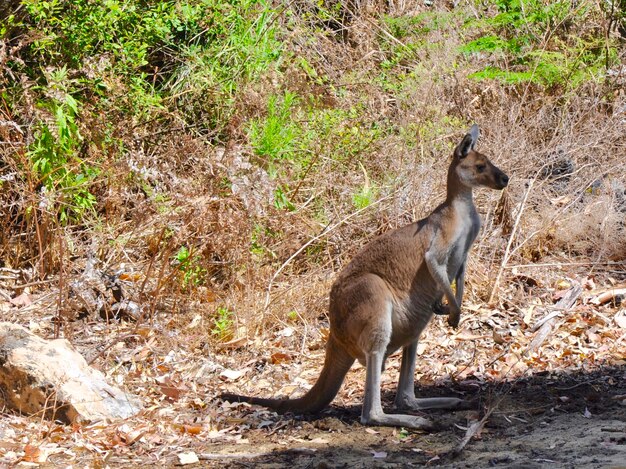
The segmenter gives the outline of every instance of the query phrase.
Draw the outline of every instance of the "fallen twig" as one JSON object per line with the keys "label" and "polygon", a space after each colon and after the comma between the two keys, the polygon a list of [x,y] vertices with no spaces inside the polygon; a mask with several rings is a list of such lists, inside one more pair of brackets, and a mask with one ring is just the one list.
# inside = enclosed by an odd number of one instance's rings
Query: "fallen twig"
{"label": "fallen twig", "polygon": [[622,299],[626,296],[626,288],[614,288],[603,292],[599,294],[592,299],[591,299],[590,303],[594,305],[601,305],[609,302],[614,300],[618,301]]}
{"label": "fallen twig", "polygon": [[233,459],[252,459],[269,456],[273,453],[270,452],[262,452],[258,453],[237,453],[229,454],[213,453],[209,453],[199,454],[198,457],[199,460],[210,460]]}
{"label": "fallen twig", "polygon": [[538,330],[541,326],[552,319],[556,317],[561,316],[562,312],[561,310],[557,310],[550,313],[542,319],[537,322],[531,329],[532,333]]}
{"label": "fallen twig", "polygon": [[582,287],[579,285],[573,285],[557,303],[554,307],[555,311],[549,314],[547,318],[540,320],[541,325],[537,334],[533,339],[527,348],[527,352],[532,352],[541,346],[550,333],[551,333],[557,317],[559,317],[561,312],[568,310],[573,306],[582,292]]}
{"label": "fallen twig", "polygon": [[491,407],[483,417],[480,421],[474,421],[467,429],[464,437],[455,448],[451,451],[451,455],[453,458],[458,456],[475,435],[477,435],[483,428],[486,422],[490,416],[492,412],[496,407]]}

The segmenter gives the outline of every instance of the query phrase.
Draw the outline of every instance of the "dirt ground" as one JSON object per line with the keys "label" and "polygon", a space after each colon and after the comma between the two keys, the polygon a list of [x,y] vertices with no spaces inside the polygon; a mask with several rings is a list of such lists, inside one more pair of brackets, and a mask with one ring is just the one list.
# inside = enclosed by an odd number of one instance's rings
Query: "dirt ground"
{"label": "dirt ground", "polygon": [[[271,417],[260,425],[264,428],[247,431],[242,440],[233,444],[218,443],[196,448],[202,467],[248,468],[384,468],[428,466],[451,468],[513,467],[526,468],[626,468],[626,366],[603,369],[588,373],[545,373],[509,383],[482,383],[470,380],[448,386],[422,388],[417,391],[421,396],[459,395],[478,402],[481,415],[490,406],[494,407],[482,431],[468,443],[459,455],[452,457],[452,451],[462,439],[469,419],[476,419],[479,413],[470,410],[451,413],[429,412],[429,416],[449,427],[439,432],[428,434],[400,429],[378,427],[368,428],[359,423],[360,406],[331,407],[319,417]],[[393,397],[392,391],[384,394],[385,404],[390,408]],[[243,407],[252,415],[255,408]]]}
{"label": "dirt ground", "polygon": [[[86,427],[48,426],[32,423],[27,426],[14,425],[13,442],[0,440],[0,449],[6,454],[0,461],[0,469],[14,467],[5,451],[25,451],[27,456],[18,465],[28,464],[28,444],[39,431],[39,440],[58,443],[57,450],[40,467],[142,467],[152,464],[162,467],[178,467],[182,454],[191,453],[200,460],[186,467],[233,468],[391,468],[429,466],[447,468],[626,468],[626,363],[613,366],[597,367],[589,371],[546,371],[512,379],[507,382],[477,378],[471,375],[462,380],[446,381],[438,385],[419,385],[416,394],[421,397],[458,396],[472,403],[471,409],[456,412],[430,411],[423,414],[441,425],[441,431],[429,433],[399,428],[365,427],[359,422],[364,369],[357,367],[350,372],[340,394],[332,405],[319,415],[302,416],[278,414],[256,406],[223,403],[209,391],[219,392],[222,386],[213,380],[197,396],[200,407],[167,405],[162,399],[137,418],[124,423]],[[397,357],[392,357],[383,382],[383,406],[391,411],[395,388]],[[458,453],[454,454],[469,426],[484,417],[484,425]],[[250,382],[262,394],[265,374],[261,370]],[[13,422],[34,421],[25,417],[15,417]],[[266,374],[280,367],[264,367]]]}
{"label": "dirt ground", "polygon": [[[325,321],[299,329],[291,326],[235,343],[237,348],[197,349],[189,338],[194,319],[181,317],[170,327],[145,329],[146,337],[134,332],[134,322],[104,323],[99,320],[86,320],[75,328],[72,344],[114,383],[122,384],[127,391],[141,398],[144,408],[136,416],[121,421],[66,425],[4,409],[0,416],[0,469],[17,466],[122,468],[159,467],[257,468],[393,468],[423,466],[450,468],[626,468],[626,353],[622,305],[595,305],[598,291],[589,290],[558,322],[537,353],[527,352],[536,335],[531,326],[548,313],[539,307],[516,310],[485,309],[471,305],[458,330],[452,332],[442,319],[434,320],[420,340],[415,376],[417,397],[457,396],[472,404],[468,410],[452,412],[430,411],[422,414],[440,424],[441,431],[429,433],[400,428],[366,427],[359,423],[365,368],[357,363],[352,367],[332,405],[319,415],[279,415],[261,407],[223,402],[216,397],[223,392],[262,396],[298,396],[317,379],[324,354]],[[389,356],[382,379],[383,406],[391,412],[400,364],[400,353]],[[9,307],[15,322],[28,317],[22,308]],[[458,452],[470,428],[476,429],[478,421],[485,423]],[[549,293],[542,303],[548,305],[566,290]],[[110,344],[102,352],[98,344]],[[43,314],[38,324],[46,324]]]}

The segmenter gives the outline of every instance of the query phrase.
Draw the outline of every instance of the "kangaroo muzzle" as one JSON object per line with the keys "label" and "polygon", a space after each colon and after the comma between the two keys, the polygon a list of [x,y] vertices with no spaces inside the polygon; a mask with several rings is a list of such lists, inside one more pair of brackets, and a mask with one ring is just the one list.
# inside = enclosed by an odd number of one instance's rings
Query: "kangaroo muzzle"
{"label": "kangaroo muzzle", "polygon": [[495,172],[494,178],[495,180],[495,189],[501,190],[508,186],[509,179],[508,175],[498,168],[494,166]]}

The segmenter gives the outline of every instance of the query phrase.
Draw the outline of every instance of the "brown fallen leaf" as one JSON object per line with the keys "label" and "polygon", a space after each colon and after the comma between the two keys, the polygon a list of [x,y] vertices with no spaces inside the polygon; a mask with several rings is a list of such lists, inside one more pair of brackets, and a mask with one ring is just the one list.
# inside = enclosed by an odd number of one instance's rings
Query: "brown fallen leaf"
{"label": "brown fallen leaf", "polygon": [[291,356],[287,354],[279,352],[277,352],[271,355],[271,362],[272,364],[276,364],[285,363],[291,361]]}
{"label": "brown fallen leaf", "polygon": [[178,401],[187,390],[180,386],[169,378],[166,379],[159,383],[159,389],[169,400],[174,401]]}
{"label": "brown fallen leaf", "polygon": [[242,347],[248,344],[249,342],[248,338],[246,337],[240,337],[231,340],[227,342],[220,344],[219,348],[224,349],[237,349]]}
{"label": "brown fallen leaf", "polygon": [[143,281],[144,277],[144,274],[139,272],[134,272],[136,273],[123,273],[119,275],[119,279],[121,280],[133,282],[135,283]]}
{"label": "brown fallen leaf", "polygon": [[135,333],[141,336],[142,337],[147,338],[152,334],[154,334],[154,331],[152,327],[144,326],[140,326],[135,329]]}
{"label": "brown fallen leaf", "polygon": [[494,329],[493,330],[493,339],[496,344],[501,345],[505,343],[506,341],[504,337]]}
{"label": "brown fallen leaf", "polygon": [[203,428],[201,425],[196,425],[178,424],[174,424],[173,427],[177,429],[182,433],[194,435],[198,435],[202,432]]}
{"label": "brown fallen leaf", "polygon": [[128,424],[124,424],[116,429],[116,435],[119,440],[123,445],[130,446],[136,442],[145,434],[145,430],[141,428],[131,428]]}
{"label": "brown fallen leaf", "polygon": [[24,455],[21,460],[24,462],[37,463],[42,463],[46,461],[47,457],[45,453],[41,451],[39,447],[30,444],[26,444],[24,448]]}

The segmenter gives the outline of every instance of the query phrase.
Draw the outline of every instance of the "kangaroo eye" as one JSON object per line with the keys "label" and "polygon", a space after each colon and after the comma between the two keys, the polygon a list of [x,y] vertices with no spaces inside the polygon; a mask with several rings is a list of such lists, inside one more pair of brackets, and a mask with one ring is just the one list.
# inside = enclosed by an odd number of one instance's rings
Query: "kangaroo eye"
{"label": "kangaroo eye", "polygon": [[482,173],[486,169],[486,165],[482,164],[481,165],[477,165],[476,168],[478,172]]}

